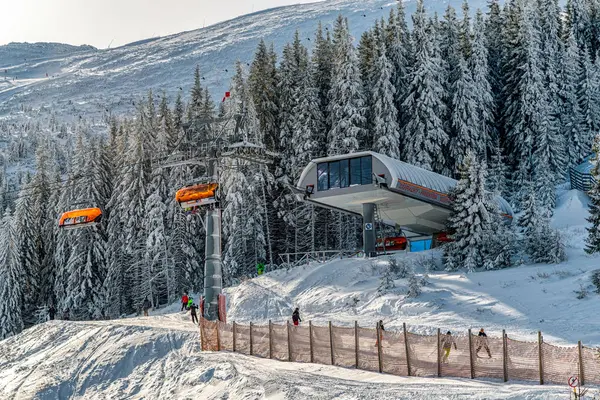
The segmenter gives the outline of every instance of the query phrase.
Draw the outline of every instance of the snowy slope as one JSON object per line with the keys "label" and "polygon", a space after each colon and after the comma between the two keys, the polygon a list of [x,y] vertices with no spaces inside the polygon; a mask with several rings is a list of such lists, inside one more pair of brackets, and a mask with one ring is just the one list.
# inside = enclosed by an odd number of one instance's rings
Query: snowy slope
{"label": "snowy slope", "polygon": [[[36,326],[15,337],[0,342],[0,398],[5,399],[226,399],[562,399],[567,395],[566,387],[450,379],[405,378],[327,366],[278,362],[228,353],[202,353],[199,348],[199,334],[187,315],[179,312],[179,304],[174,304],[146,318],[129,318],[112,321],[72,322],[55,321]],[[313,319],[318,325],[330,320],[337,325],[351,324],[356,319],[362,326],[372,326],[382,317],[388,330],[400,329],[402,322],[407,322],[411,331],[431,333],[438,327],[456,332],[482,326],[494,337],[505,327],[510,337],[534,340],[538,328],[548,343],[573,344],[579,339],[589,346],[600,345],[600,322],[594,316],[600,305],[600,296],[592,292],[585,300],[577,300],[573,291],[582,282],[588,282],[590,271],[599,267],[599,258],[583,254],[587,197],[576,191],[565,191],[560,193],[559,203],[553,222],[569,240],[569,262],[553,266],[525,266],[499,271],[468,274],[432,272],[423,295],[416,299],[404,298],[405,281],[397,280],[397,292],[378,297],[376,293],[379,284],[378,265],[371,260],[349,259],[270,273],[227,290],[229,319],[240,323],[288,320],[293,306],[300,306],[304,320]],[[417,261],[422,254],[399,254],[399,258]],[[436,253],[429,252],[426,257],[436,257]],[[353,306],[353,298],[360,300]]]}
{"label": "snowy slope", "polygon": [[[181,88],[187,93],[193,79],[195,65],[201,65],[205,84],[209,85],[215,98],[219,99],[232,78],[235,60],[251,63],[256,46],[261,38],[275,45],[278,51],[293,38],[293,31],[299,30],[307,46],[312,46],[308,38],[312,37],[319,21],[332,30],[334,19],[340,14],[348,18],[354,35],[358,38],[361,33],[372,26],[376,19],[389,15],[389,9],[395,5],[395,0],[330,0],[323,2],[277,8],[248,15],[202,29],[164,37],[149,39],[113,49],[76,52],[60,57],[51,56],[41,57],[19,53],[18,56],[4,56],[6,48],[0,47],[0,116],[18,112],[22,103],[36,107],[45,106],[60,114],[75,117],[80,115],[91,117],[110,112],[121,113],[132,110],[134,101],[151,89],[173,95]],[[442,11],[448,3],[431,0],[428,5],[432,11]],[[406,5],[408,16],[414,11],[415,1],[411,0]],[[4,69],[8,70],[7,77],[19,77],[16,81],[4,80]],[[460,9],[460,0],[450,0],[451,4]],[[485,0],[471,5],[474,11],[478,3],[485,7]]]}
{"label": "snowy slope", "polygon": [[458,399],[562,399],[567,391],[562,387],[463,380],[406,378],[318,365],[278,362],[228,353],[202,353],[199,348],[198,335],[190,322],[183,322],[175,316],[159,317],[143,319],[83,323],[55,321],[36,326],[11,339],[0,342],[0,399],[26,399],[189,399],[277,399]]}
{"label": "snowy slope", "polygon": [[[413,332],[433,334],[438,327],[444,330],[461,331],[483,327],[492,335],[500,335],[502,329],[506,329],[510,336],[534,341],[538,330],[542,330],[546,341],[558,344],[576,344],[579,339],[589,345],[600,345],[600,319],[592,318],[600,307],[600,295],[593,293],[594,287],[589,287],[590,293],[587,299],[577,300],[574,291],[580,288],[580,284],[590,286],[590,272],[600,268],[600,257],[586,255],[583,250],[586,233],[587,196],[577,191],[561,192],[553,223],[567,239],[569,262],[556,265],[527,265],[500,271],[481,272],[472,274],[437,272],[429,273],[430,285],[423,288],[424,293],[416,299],[406,298],[406,279],[396,281],[396,289],[383,296],[378,296],[377,291],[380,281],[380,270],[375,263],[358,259],[341,260],[292,269],[275,271],[227,290],[229,302],[228,318],[237,322],[280,321],[288,320],[294,307],[299,306],[305,321],[312,320],[322,324],[330,320],[338,324],[352,325],[356,319],[361,326],[375,327],[376,321],[383,317],[386,329],[401,329],[403,321],[407,323]],[[410,259],[413,265],[418,265],[421,258],[439,258],[439,252],[428,252],[397,256]],[[354,297],[360,301],[354,307]]]}

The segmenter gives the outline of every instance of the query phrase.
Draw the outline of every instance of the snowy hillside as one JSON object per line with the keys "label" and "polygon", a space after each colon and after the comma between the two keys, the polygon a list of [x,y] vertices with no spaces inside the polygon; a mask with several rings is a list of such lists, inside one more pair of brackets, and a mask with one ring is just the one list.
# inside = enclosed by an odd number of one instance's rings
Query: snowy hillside
{"label": "snowy hillside", "polygon": [[[483,327],[493,335],[500,335],[502,329],[506,329],[510,336],[534,341],[538,330],[542,330],[546,341],[558,344],[574,344],[579,340],[588,345],[600,345],[600,321],[589,317],[596,314],[600,304],[600,296],[594,293],[595,287],[591,287],[590,272],[600,268],[599,258],[587,255],[583,252],[587,211],[587,196],[577,191],[567,191],[561,194],[553,223],[567,239],[569,262],[553,265],[526,265],[510,269],[469,274],[459,273],[429,272],[429,285],[424,287],[422,295],[414,299],[406,298],[407,279],[396,280],[396,288],[386,295],[378,296],[377,291],[381,278],[381,267],[361,259],[341,260],[293,269],[289,271],[281,270],[245,282],[227,291],[229,302],[228,319],[240,322],[286,321],[295,306],[300,307],[304,319],[323,324],[331,319],[334,323],[352,325],[356,319],[361,326],[373,327],[381,317],[387,329],[400,330],[404,321],[413,332],[433,334],[437,329],[461,331]],[[398,254],[399,259],[410,259],[409,264],[417,266],[417,272],[423,273],[423,260],[430,261],[441,256],[436,252]],[[577,300],[574,291],[580,289],[581,283],[591,291],[587,299]]]}
{"label": "snowy hillside", "polygon": [[567,391],[559,386],[538,386],[531,384],[505,384],[466,380],[407,378],[312,364],[285,363],[228,353],[202,353],[199,348],[198,334],[192,324],[178,314],[167,317],[163,316],[116,321],[82,323],[55,321],[36,326],[13,338],[0,342],[0,398],[5,399],[123,399],[316,399],[468,399],[562,399]]}
{"label": "snowy hillside", "polygon": [[[215,99],[220,97],[232,78],[234,61],[251,62],[258,42],[263,37],[267,43],[273,43],[279,53],[284,44],[292,39],[295,30],[299,30],[306,45],[310,48],[313,35],[319,21],[331,31],[336,16],[341,14],[348,18],[353,35],[357,38],[377,20],[388,15],[390,9],[397,3],[393,0],[331,0],[323,2],[285,7],[254,13],[202,29],[160,38],[149,39],[113,49],[66,54],[62,57],[40,53],[33,48],[28,56],[19,49],[13,54],[10,47],[0,48],[0,67],[7,70],[7,77],[18,77],[14,82],[0,74],[0,115],[18,112],[22,103],[36,107],[45,106],[65,116],[95,116],[110,112],[121,114],[134,108],[134,103],[150,89],[172,95],[181,88],[188,94],[195,65],[201,65],[204,84],[209,86]],[[426,5],[433,11],[442,13],[448,2],[430,2]],[[414,13],[415,1],[406,2],[407,15]],[[485,1],[470,2],[473,10],[478,6],[485,7]],[[450,0],[451,4],[460,9],[460,0]]]}

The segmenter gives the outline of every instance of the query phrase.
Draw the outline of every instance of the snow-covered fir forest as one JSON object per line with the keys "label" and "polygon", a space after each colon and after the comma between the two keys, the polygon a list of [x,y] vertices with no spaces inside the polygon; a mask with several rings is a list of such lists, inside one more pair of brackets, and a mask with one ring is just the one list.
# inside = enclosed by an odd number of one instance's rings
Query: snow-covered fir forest
{"label": "snow-covered fir forest", "polygon": [[[244,139],[280,154],[272,165],[260,166],[233,159],[222,163],[223,251],[225,284],[230,284],[254,274],[257,261],[274,267],[282,253],[326,249],[356,249],[361,243],[361,220],[299,202],[290,190],[311,158],[370,149],[461,180],[452,196],[454,213],[449,222],[455,241],[445,247],[445,266],[450,270],[496,269],[511,266],[524,259],[536,262],[560,262],[565,256],[559,235],[548,225],[555,203],[555,186],[565,181],[568,168],[589,155],[600,124],[600,7],[595,0],[569,0],[564,10],[553,0],[491,1],[486,10],[470,10],[466,1],[460,11],[449,7],[443,15],[428,15],[421,0],[414,15],[406,17],[402,3],[359,38],[351,37],[347,21],[340,16],[332,29],[318,28],[308,50],[297,33],[278,55],[270,44],[261,41],[250,64],[237,63],[229,97],[222,99],[202,84],[200,65],[190,94],[171,99],[157,91],[136,102],[137,113],[121,118],[106,118],[107,129],[99,135],[85,119],[68,123],[55,119],[23,123],[0,122],[8,136],[2,176],[0,247],[0,339],[44,319],[47,305],[54,304],[59,315],[68,310],[72,320],[101,319],[136,312],[147,295],[155,305],[175,301],[184,290],[199,292],[203,284],[204,233],[199,217],[184,215],[174,198],[174,192],[203,174],[198,167],[183,165],[166,168],[168,161],[183,159],[190,148],[199,148],[219,136],[230,142]],[[64,210],[100,206],[104,214],[100,228],[59,231],[56,220]],[[511,227],[504,223],[491,196],[498,194],[508,199],[521,216]],[[11,166],[35,155],[33,171],[9,175]],[[591,233],[589,251],[600,250],[600,240]],[[239,124],[226,123],[240,115]],[[600,211],[599,193],[595,203]]]}

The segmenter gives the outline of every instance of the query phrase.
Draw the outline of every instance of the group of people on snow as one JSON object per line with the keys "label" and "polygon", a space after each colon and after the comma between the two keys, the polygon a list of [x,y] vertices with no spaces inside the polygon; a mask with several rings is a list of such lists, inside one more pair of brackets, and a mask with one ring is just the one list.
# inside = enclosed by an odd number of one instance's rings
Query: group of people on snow
{"label": "group of people on snow", "polygon": [[[455,339],[452,335],[451,331],[447,331],[447,333],[441,338],[440,342],[443,353],[441,363],[447,363],[452,349],[458,350],[458,348]],[[479,352],[483,349],[487,352],[488,358],[493,358],[487,340],[487,335],[484,330],[484,328],[481,328],[478,334],[476,345],[477,346],[475,352],[476,356],[479,356]],[[378,335],[375,342],[375,347],[376,347],[383,343],[385,328],[382,320],[379,320],[376,325],[377,327]],[[297,306],[292,314],[292,321],[294,326],[298,326],[301,321],[299,309]]]}
{"label": "group of people on snow", "polygon": [[193,296],[189,296],[187,292],[184,292],[181,299],[181,310],[179,311],[190,311],[191,319],[194,324],[198,324],[199,322],[197,314],[197,312],[199,308],[194,302]]}

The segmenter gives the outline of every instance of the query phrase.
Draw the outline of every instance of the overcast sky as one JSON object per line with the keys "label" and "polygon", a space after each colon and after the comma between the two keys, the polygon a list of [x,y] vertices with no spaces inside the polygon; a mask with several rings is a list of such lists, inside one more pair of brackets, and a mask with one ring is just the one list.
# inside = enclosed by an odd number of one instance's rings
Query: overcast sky
{"label": "overcast sky", "polygon": [[0,45],[12,42],[60,42],[78,45],[89,44],[99,48],[107,48],[112,41],[111,48],[138,40],[156,36],[162,36],[187,30],[191,30],[255,11],[285,5],[314,2],[319,0],[0,0]]}

